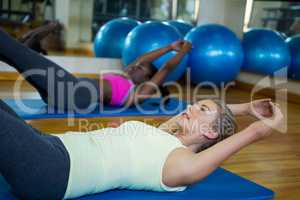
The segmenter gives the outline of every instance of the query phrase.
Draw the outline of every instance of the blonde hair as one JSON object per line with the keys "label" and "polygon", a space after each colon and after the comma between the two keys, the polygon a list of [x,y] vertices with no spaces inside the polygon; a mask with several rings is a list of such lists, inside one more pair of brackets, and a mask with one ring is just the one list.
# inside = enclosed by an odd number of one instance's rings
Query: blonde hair
{"label": "blonde hair", "polygon": [[215,139],[213,139],[208,142],[204,144],[200,147],[200,151],[201,151],[208,148],[221,141],[231,136],[235,133],[237,129],[237,125],[233,114],[230,109],[226,106],[226,104],[218,100],[211,100],[213,101],[218,105],[220,110],[220,114],[216,120],[213,125],[213,129],[218,133],[218,137]]}

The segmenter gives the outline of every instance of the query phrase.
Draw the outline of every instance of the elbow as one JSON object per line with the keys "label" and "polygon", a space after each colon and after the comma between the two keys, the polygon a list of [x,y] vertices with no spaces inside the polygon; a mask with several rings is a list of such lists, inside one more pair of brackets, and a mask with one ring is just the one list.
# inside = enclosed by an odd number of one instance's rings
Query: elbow
{"label": "elbow", "polygon": [[217,167],[215,167],[209,166],[211,167],[203,166],[199,166],[195,165],[194,167],[190,167],[188,171],[186,171],[186,172],[182,178],[182,180],[185,182],[182,184],[187,185],[191,185],[196,183],[202,180],[212,173]]}
{"label": "elbow", "polygon": [[194,169],[188,168],[190,169],[185,170],[185,172],[181,173],[180,181],[181,182],[176,184],[180,186],[185,185],[191,185],[196,183],[202,180],[209,175],[209,173],[205,173],[201,172],[202,171],[198,169]]}
{"label": "elbow", "polygon": [[192,174],[194,175],[190,175],[186,177],[185,178],[185,185],[191,185],[196,183],[202,180],[208,176],[210,174]]}

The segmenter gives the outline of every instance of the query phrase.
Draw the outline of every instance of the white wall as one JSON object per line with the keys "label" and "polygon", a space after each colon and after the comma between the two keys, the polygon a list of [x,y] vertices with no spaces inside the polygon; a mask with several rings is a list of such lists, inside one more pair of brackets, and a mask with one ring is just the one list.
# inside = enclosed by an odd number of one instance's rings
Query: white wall
{"label": "white wall", "polygon": [[201,25],[209,23],[213,23],[224,24],[225,10],[225,0],[201,0],[200,3],[200,10],[198,20],[198,25]]}
{"label": "white wall", "polygon": [[85,42],[89,42],[91,41],[92,33],[92,21],[94,5],[94,0],[83,0],[85,1],[81,1],[81,5],[80,16],[81,16],[80,21],[80,28],[81,26],[80,35],[80,41]]}
{"label": "white wall", "polygon": [[56,4],[55,9],[56,13],[56,17],[60,22],[64,24],[65,28],[65,44],[67,48],[77,48],[80,43],[85,42],[90,42],[92,34],[91,31],[92,24],[93,6],[94,0],[56,0]]}
{"label": "white wall", "polygon": [[225,7],[225,11],[224,24],[230,28],[236,33],[240,36],[242,36],[243,32],[244,18],[246,6],[246,0],[226,0]]}
{"label": "white wall", "polygon": [[64,24],[65,28],[69,28],[69,8],[70,0],[56,0],[55,3],[55,9],[56,19],[60,21],[60,22]]}
{"label": "white wall", "polygon": [[210,23],[215,23],[222,24],[228,27],[236,33],[237,35],[242,36],[243,30],[244,13],[245,13],[246,0],[200,0],[200,11],[198,19],[198,25],[200,25]]}

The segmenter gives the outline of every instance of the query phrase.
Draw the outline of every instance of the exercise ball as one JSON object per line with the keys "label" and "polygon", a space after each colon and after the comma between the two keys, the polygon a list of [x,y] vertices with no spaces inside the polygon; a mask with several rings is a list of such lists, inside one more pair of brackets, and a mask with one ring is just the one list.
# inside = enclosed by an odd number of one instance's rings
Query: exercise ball
{"label": "exercise ball", "polygon": [[285,40],[289,37],[283,32],[278,32],[281,37]]}
{"label": "exercise ball", "polygon": [[291,63],[289,69],[289,75],[291,78],[300,80],[300,35],[296,35],[296,36],[291,37],[286,40],[286,42],[289,47],[291,55]]}
{"label": "exercise ball", "polygon": [[235,79],[238,74],[239,74],[241,65],[243,60],[243,53],[241,44],[239,38],[230,30],[224,26],[216,24],[209,24],[193,28],[186,36],[185,39],[191,42],[193,45],[192,51],[190,52],[189,59],[189,65],[191,68],[191,81],[196,84],[207,81],[215,84],[219,87],[221,83],[225,84]]}
{"label": "exercise ball", "polygon": [[147,23],[160,22],[158,20],[148,20],[146,21],[142,23]]}
{"label": "exercise ball", "polygon": [[[124,66],[127,66],[138,58],[142,55],[146,53],[168,45],[180,39],[183,39],[180,33],[176,29],[169,25],[164,24],[160,22],[148,22],[150,23],[145,23],[134,28],[128,35],[125,41],[124,49],[123,50],[122,59]],[[167,77],[164,81],[175,81],[179,79],[183,74],[185,72],[188,60],[187,54],[178,65]],[[164,66],[165,63],[174,56],[176,55],[177,51],[170,51],[164,55],[154,61],[152,64],[158,69]]]}
{"label": "exercise ball", "polygon": [[184,36],[194,27],[192,25],[186,22],[179,20],[172,20],[163,22],[163,23],[170,25],[174,27]]}
{"label": "exercise ball", "polygon": [[268,75],[273,75],[280,76],[285,75],[279,73],[284,71],[278,71],[281,69],[289,66],[290,62],[290,55],[288,47],[284,40],[280,34],[272,30],[266,29],[252,29],[244,34],[243,43],[242,41],[245,57],[243,67],[243,69]]}
{"label": "exercise ball", "polygon": [[129,32],[135,27],[141,23],[139,21],[123,17],[125,18],[120,18],[112,20],[103,25],[100,29],[95,38],[94,43],[94,50],[96,57],[118,58],[121,58],[125,40]]}

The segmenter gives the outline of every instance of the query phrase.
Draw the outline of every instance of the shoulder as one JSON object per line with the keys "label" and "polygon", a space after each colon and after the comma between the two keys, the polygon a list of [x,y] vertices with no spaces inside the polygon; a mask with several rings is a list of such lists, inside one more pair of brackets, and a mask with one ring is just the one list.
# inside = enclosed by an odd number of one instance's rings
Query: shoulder
{"label": "shoulder", "polygon": [[126,78],[127,78],[126,74],[124,72],[120,71],[121,72],[117,71],[119,72],[108,72],[100,74],[101,77],[114,76],[120,76]]}
{"label": "shoulder", "polygon": [[169,154],[163,168],[163,177],[162,179],[164,184],[169,187],[177,187],[185,185],[187,185],[187,181],[190,176],[190,171],[191,167],[190,164],[195,155],[195,153],[186,148],[177,148]]}
{"label": "shoulder", "polygon": [[132,121],[128,121],[122,124],[120,127],[126,127],[141,128],[154,128],[154,127],[147,124],[143,122],[139,121],[134,121],[134,120]]}
{"label": "shoulder", "polygon": [[134,61],[126,66],[128,67],[132,67],[140,65],[146,62],[144,61],[134,60],[136,61]]}

